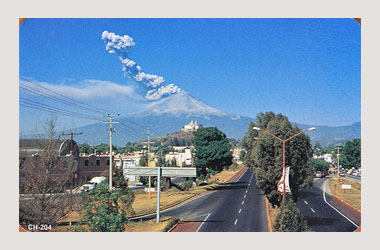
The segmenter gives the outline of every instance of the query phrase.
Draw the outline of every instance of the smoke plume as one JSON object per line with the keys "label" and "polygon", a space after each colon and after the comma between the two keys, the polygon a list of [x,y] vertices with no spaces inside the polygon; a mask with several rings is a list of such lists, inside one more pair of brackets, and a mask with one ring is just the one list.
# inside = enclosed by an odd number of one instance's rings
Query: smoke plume
{"label": "smoke plume", "polygon": [[102,32],[102,39],[105,43],[107,51],[111,54],[116,54],[118,57],[122,65],[122,71],[124,72],[124,76],[134,79],[135,81],[143,84],[147,91],[145,97],[149,100],[158,100],[165,96],[180,92],[180,88],[174,84],[170,84],[166,85],[163,77],[156,75],[152,74],[148,74],[142,71],[140,66],[135,62],[128,57],[130,51],[135,45],[132,38],[127,35],[122,36],[106,31]]}

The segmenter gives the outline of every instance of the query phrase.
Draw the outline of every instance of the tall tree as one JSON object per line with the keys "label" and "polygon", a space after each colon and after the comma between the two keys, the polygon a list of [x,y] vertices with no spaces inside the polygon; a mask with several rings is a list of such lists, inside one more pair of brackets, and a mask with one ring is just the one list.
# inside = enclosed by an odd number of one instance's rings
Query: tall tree
{"label": "tall tree", "polygon": [[341,162],[342,166],[345,168],[361,168],[361,139],[355,139],[348,141],[347,141],[342,151]]}
{"label": "tall tree", "polygon": [[229,167],[232,163],[232,154],[230,151],[231,146],[228,139],[227,140],[226,135],[215,127],[203,127],[194,132],[194,137],[192,138],[192,142],[195,148],[195,166],[197,170],[197,177],[203,180],[207,179],[210,175],[213,175]]}
{"label": "tall tree", "polygon": [[326,161],[319,159],[312,159],[314,158],[310,159],[311,162],[313,166],[315,172],[316,171],[322,171],[320,172],[328,171],[329,167],[329,165]]}
{"label": "tall tree", "polygon": [[[277,185],[282,173],[283,156],[282,155],[283,146],[281,141],[263,132],[256,131],[252,131],[252,127],[257,125],[251,122],[242,143],[246,152],[245,159],[248,166],[254,168],[258,187],[262,189],[267,196],[272,205],[280,205],[281,194],[277,191]],[[295,201],[297,200],[299,189],[311,185],[313,169],[309,161],[312,155],[312,148],[309,136],[301,134],[286,142],[285,147],[285,165],[290,167],[289,182],[292,195]],[[256,118],[258,127],[267,131],[284,140],[289,138],[297,133],[301,132],[300,128],[296,126],[292,126],[287,117],[280,114],[275,115],[273,112],[259,113]]]}

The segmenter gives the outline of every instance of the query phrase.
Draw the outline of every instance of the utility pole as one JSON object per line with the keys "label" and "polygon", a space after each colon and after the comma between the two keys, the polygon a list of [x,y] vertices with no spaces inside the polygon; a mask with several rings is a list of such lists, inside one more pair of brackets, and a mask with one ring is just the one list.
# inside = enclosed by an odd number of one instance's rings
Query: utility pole
{"label": "utility pole", "polygon": [[[150,136],[151,134],[149,132],[149,128],[147,128],[147,134],[144,134],[148,136],[148,164],[147,164],[149,168],[150,166]],[[151,199],[151,194],[150,190],[151,186],[151,176],[149,176],[148,183],[149,190],[148,195],[148,199]]]}
{"label": "utility pole", "polygon": [[112,115],[109,114],[106,116],[103,115],[103,117],[106,117],[110,119],[110,121],[108,122],[102,122],[105,123],[109,123],[110,127],[109,129],[110,135],[110,154],[109,175],[109,187],[112,192],[112,133],[116,131],[112,128],[112,124],[118,124],[118,122],[112,122]]}
{"label": "utility pole", "polygon": [[338,175],[338,181],[340,177],[339,166],[339,154],[340,156],[339,152],[340,148],[339,147],[335,148],[337,149],[337,161]]}

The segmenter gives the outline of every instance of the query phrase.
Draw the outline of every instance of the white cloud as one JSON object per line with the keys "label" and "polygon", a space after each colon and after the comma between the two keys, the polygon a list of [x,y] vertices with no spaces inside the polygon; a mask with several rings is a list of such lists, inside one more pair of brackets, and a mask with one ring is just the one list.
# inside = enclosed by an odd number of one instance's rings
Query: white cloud
{"label": "white cloud", "polygon": [[[65,96],[80,100],[89,100],[99,98],[117,98],[126,97],[130,98],[134,100],[141,101],[145,99],[145,98],[136,93],[135,87],[122,85],[108,81],[95,80],[91,79],[92,80],[85,80],[74,86],[72,85],[55,84],[51,84],[44,82],[40,82],[32,81],[44,87]],[[38,89],[44,93],[49,93],[47,90],[40,89],[31,83],[27,81],[20,80],[20,82],[35,89]]]}

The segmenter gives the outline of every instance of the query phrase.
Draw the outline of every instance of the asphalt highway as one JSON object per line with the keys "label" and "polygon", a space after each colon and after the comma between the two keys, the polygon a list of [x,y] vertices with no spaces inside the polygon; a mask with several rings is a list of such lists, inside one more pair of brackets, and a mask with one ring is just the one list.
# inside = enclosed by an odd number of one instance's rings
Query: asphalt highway
{"label": "asphalt highway", "polygon": [[[267,216],[266,215],[265,197],[260,189],[257,189],[255,177],[251,169],[247,169],[245,173],[235,182],[227,183],[221,186],[216,190],[186,203],[171,209],[161,212],[161,216],[174,216],[180,218],[182,223],[186,223],[194,225],[190,231],[205,232],[268,232]],[[148,217],[154,219],[154,215]]]}
{"label": "asphalt highway", "polygon": [[324,193],[325,189],[325,185],[326,177],[321,179],[315,179],[312,187],[307,189],[301,190],[299,198],[297,202],[297,206],[307,221],[308,225],[313,231],[318,232],[353,232],[358,228],[358,224],[346,214],[345,214],[337,208],[333,208],[329,201],[332,199],[327,192]]}

